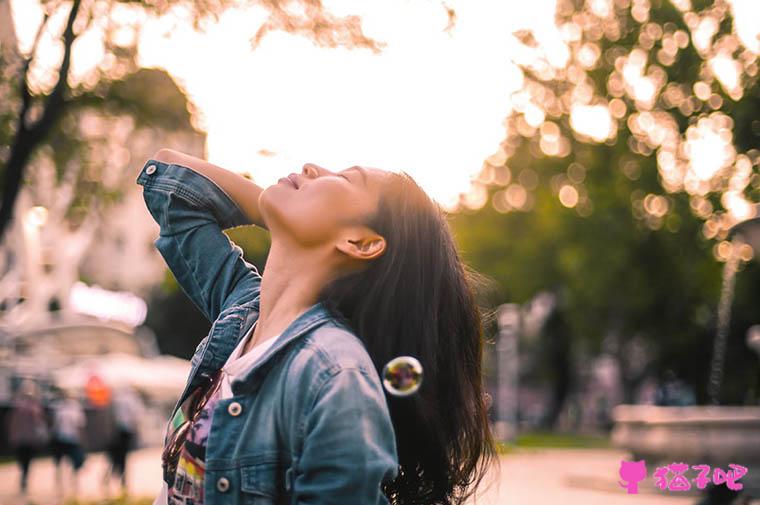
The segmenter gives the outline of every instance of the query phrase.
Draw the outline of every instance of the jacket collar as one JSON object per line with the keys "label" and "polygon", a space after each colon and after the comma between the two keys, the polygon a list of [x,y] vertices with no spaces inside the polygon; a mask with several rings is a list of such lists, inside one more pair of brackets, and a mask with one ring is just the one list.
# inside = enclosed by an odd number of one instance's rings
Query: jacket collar
{"label": "jacket collar", "polygon": [[[266,351],[254,361],[249,371],[240,379],[232,384],[232,390],[235,395],[245,392],[253,387],[259,374],[265,367],[282,349],[312,329],[322,324],[331,318],[323,302],[318,302],[310,307],[291,322]],[[253,304],[255,311],[255,317],[251,318],[246,323],[240,337],[246,336],[258,318],[259,312],[258,296]],[[224,359],[225,363],[232,349]]]}

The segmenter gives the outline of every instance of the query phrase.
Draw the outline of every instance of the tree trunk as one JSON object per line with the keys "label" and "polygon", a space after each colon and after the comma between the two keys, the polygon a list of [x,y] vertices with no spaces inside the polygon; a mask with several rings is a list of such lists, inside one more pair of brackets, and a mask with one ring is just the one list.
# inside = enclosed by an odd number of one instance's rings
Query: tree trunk
{"label": "tree trunk", "polygon": [[571,340],[570,330],[561,311],[561,306],[558,305],[551,314],[542,333],[547,343],[548,357],[552,371],[551,394],[549,404],[541,423],[543,428],[550,430],[555,428],[570,391],[572,380],[572,366],[570,361],[571,349]]}
{"label": "tree trunk", "polygon": [[23,180],[24,170],[35,148],[41,144],[61,115],[66,104],[65,94],[69,89],[67,79],[70,65],[71,47],[76,36],[73,32],[73,25],[78,13],[81,0],[74,0],[63,35],[64,53],[58,75],[58,81],[50,95],[46,97],[41,118],[35,123],[27,126],[27,115],[31,107],[32,98],[27,83],[28,70],[36,48],[36,43],[31,56],[25,63],[21,77],[21,85],[22,105],[14,138],[11,146],[9,158],[4,169],[4,175],[2,201],[0,205],[0,243],[12,219],[14,207]]}

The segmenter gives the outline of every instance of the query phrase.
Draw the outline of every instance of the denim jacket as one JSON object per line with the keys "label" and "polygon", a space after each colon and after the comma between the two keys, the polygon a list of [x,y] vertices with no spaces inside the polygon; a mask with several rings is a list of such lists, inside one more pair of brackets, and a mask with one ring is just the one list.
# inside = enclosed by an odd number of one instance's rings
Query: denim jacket
{"label": "denim jacket", "polygon": [[[207,445],[204,490],[206,504],[253,504],[372,505],[389,503],[381,491],[381,483],[395,478],[398,472],[397,448],[387,402],[379,376],[361,340],[349,328],[330,316],[321,301],[298,316],[255,363],[247,375],[232,384],[233,398],[219,401],[215,408]],[[213,324],[192,357],[190,376],[174,411],[202,379],[220,368],[258,318],[261,277],[256,267],[244,260],[241,248],[230,241],[221,230],[251,223],[229,196],[209,178],[185,166],[148,159],[137,178],[149,211],[161,229],[155,244],[185,293]]]}

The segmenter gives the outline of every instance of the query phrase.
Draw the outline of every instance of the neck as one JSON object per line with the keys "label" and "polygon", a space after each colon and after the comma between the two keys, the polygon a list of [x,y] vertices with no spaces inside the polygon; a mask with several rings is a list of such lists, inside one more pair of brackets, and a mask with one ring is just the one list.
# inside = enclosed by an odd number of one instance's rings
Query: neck
{"label": "neck", "polygon": [[286,247],[273,239],[271,245],[261,283],[259,313],[258,321],[251,339],[251,347],[267,338],[281,333],[300,315],[317,302],[320,289],[330,280],[329,261],[324,255],[309,251],[299,250],[291,246]]}

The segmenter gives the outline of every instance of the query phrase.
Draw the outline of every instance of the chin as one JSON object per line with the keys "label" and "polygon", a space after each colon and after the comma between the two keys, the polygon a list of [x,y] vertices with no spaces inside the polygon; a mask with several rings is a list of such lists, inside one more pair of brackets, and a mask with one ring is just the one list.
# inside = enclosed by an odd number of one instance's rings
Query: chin
{"label": "chin", "polygon": [[268,226],[271,234],[272,226],[277,226],[276,222],[281,223],[286,217],[288,206],[288,201],[282,188],[277,188],[275,184],[266,188],[260,193],[258,201],[259,212],[263,221]]}
{"label": "chin", "polygon": [[269,195],[273,193],[278,196],[272,197],[278,200],[282,198],[281,184],[276,183],[266,187],[259,195],[259,205],[262,205],[263,202],[267,201],[271,198],[273,198]]}

